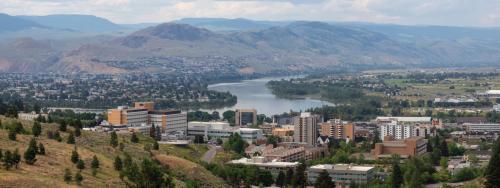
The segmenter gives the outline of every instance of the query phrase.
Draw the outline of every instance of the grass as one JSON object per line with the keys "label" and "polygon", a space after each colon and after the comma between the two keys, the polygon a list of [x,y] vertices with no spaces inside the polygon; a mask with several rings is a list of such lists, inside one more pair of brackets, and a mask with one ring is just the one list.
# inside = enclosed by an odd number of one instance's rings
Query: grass
{"label": "grass", "polygon": [[[74,175],[78,170],[70,160],[71,153],[76,146],[78,153],[84,161],[86,168],[82,172],[84,179],[81,187],[125,187],[119,177],[119,172],[114,170],[113,164],[114,158],[118,155],[123,155],[125,152],[131,155],[136,162],[144,158],[151,158],[150,153],[144,150],[144,144],[151,144],[155,141],[148,136],[138,134],[140,143],[130,143],[130,135],[126,134],[119,134],[119,142],[124,144],[123,152],[118,148],[111,147],[109,143],[110,136],[106,133],[83,131],[81,136],[77,138],[75,145],[66,143],[68,133],[60,133],[64,141],[60,142],[47,138],[47,131],[51,130],[54,131],[58,129],[57,124],[42,124],[42,134],[36,140],[44,144],[46,151],[46,155],[37,155],[37,162],[33,165],[28,165],[22,161],[18,169],[14,169],[6,170],[0,166],[0,187],[76,187],[76,183],[72,181],[69,185],[63,181],[63,177],[64,169],[69,168]],[[165,145],[160,145],[160,150],[156,151],[152,151],[153,156],[159,159],[160,162],[171,169],[174,176],[174,180],[178,187],[185,187],[185,181],[191,180],[199,182],[204,187],[218,187],[215,185],[226,186],[222,179],[214,176],[197,163],[208,149],[205,145],[190,145],[186,147],[180,147]],[[30,135],[17,134],[17,141],[9,141],[6,129],[0,129],[0,149],[12,151],[17,148],[22,156],[30,140],[34,136]],[[90,166],[93,155],[96,155],[100,162],[100,167],[96,176],[92,176]],[[23,123],[25,130],[29,133],[31,129],[32,122],[28,121],[19,121]],[[14,120],[0,117],[4,125]]]}

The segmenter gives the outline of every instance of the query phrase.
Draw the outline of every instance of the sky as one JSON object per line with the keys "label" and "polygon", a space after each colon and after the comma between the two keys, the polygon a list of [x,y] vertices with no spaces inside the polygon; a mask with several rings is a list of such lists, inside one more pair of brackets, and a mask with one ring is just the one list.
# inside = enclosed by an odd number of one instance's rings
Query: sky
{"label": "sky", "polygon": [[61,14],[87,14],[102,17],[117,23],[155,23],[166,22],[183,18],[201,17],[220,18],[244,18],[256,20],[303,20],[326,21],[346,21],[388,23],[411,25],[438,25],[461,26],[478,26],[483,27],[500,26],[500,0],[0,0],[0,12],[12,15],[38,15]]}

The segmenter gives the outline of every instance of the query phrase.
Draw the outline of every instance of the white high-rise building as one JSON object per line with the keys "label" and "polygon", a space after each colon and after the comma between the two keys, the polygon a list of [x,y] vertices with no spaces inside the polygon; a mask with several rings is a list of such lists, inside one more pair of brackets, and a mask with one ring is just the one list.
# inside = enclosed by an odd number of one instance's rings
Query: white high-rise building
{"label": "white high-rise building", "polygon": [[380,137],[382,140],[385,136],[392,135],[396,140],[400,140],[408,138],[414,136],[415,130],[415,126],[411,125],[405,125],[397,124],[397,122],[392,122],[388,124],[384,124],[380,126]]}

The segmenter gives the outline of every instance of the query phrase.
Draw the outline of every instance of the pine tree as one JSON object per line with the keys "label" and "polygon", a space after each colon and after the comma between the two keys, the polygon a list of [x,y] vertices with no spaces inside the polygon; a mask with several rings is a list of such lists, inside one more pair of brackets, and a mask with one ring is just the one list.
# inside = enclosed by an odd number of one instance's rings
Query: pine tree
{"label": "pine tree", "polygon": [[131,139],[129,140],[133,143],[138,143],[139,141],[139,140],[135,132],[132,132]]}
{"label": "pine tree", "polygon": [[15,130],[9,130],[8,135],[9,139],[15,141],[16,141],[17,136],[17,132],[16,134]]}
{"label": "pine tree", "polygon": [[493,149],[493,152],[488,165],[485,172],[484,171],[484,176],[486,180],[485,185],[486,188],[495,188],[499,186],[500,184],[500,136],[497,140]]}
{"label": "pine tree", "polygon": [[3,151],[4,150],[0,149],[0,161],[4,160],[3,159]]}
{"label": "pine tree", "polygon": [[91,168],[95,169],[99,168],[99,160],[98,159],[94,154],[93,159],[91,163]]}
{"label": "pine tree", "polygon": [[24,128],[22,124],[23,123],[17,122],[16,121],[14,129],[17,134],[23,134],[21,133],[25,132]]}
{"label": "pine tree", "polygon": [[83,177],[80,172],[81,171],[77,171],[77,173],[75,175],[75,180],[78,185],[81,185],[82,180],[83,182]]}
{"label": "pine tree", "polygon": [[111,138],[110,143],[112,147],[117,147],[118,145],[118,139],[117,135],[115,131],[114,130],[111,134]]}
{"label": "pine tree", "polygon": [[3,166],[4,166],[6,170],[10,170],[10,168],[14,165],[13,162],[13,153],[11,151],[7,150],[4,155],[3,158],[3,162],[4,162]]}
{"label": "pine tree", "polygon": [[392,182],[392,188],[400,188],[402,183],[403,183],[403,177],[402,172],[400,166],[396,163],[395,162],[392,166],[391,180]]}
{"label": "pine tree", "polygon": [[37,121],[35,121],[32,127],[32,132],[35,137],[37,137],[41,134],[42,130],[41,124]]}
{"label": "pine tree", "polygon": [[81,128],[75,128],[75,129],[74,133],[75,137],[80,137],[81,135]]}
{"label": "pine tree", "polygon": [[114,161],[114,166],[115,170],[120,171],[122,170],[122,166],[123,166],[121,158],[118,156],[117,155]]}
{"label": "pine tree", "polygon": [[57,131],[55,132],[53,138],[54,136],[54,140],[58,140],[56,141],[60,142],[62,141],[62,138],[59,132],[60,131]]}
{"label": "pine tree", "polygon": [[149,134],[151,138],[155,138],[156,136],[156,132],[155,134],[156,128],[154,124],[152,124],[152,128],[151,126]]}
{"label": "pine tree", "polygon": [[62,120],[59,124],[59,131],[66,132],[67,130],[67,125],[66,121]]}
{"label": "pine tree", "polygon": [[13,154],[12,161],[13,165],[14,164],[16,168],[18,168],[19,164],[21,161],[21,155],[19,153],[18,149],[16,148]]}
{"label": "pine tree", "polygon": [[64,180],[67,184],[68,183],[72,181],[72,176],[70,171],[67,167],[65,170],[64,176]]}
{"label": "pine tree", "polygon": [[80,158],[79,159],[79,155],[77,151],[76,152],[76,148],[72,151],[71,160],[75,165],[79,160]]}
{"label": "pine tree", "polygon": [[67,141],[68,144],[75,144],[75,138],[73,133],[71,132],[70,131]]}
{"label": "pine tree", "polygon": [[302,161],[297,168],[294,178],[292,183],[293,187],[301,187],[301,188],[305,187],[307,182],[306,181],[305,170],[306,172],[306,166],[304,162]]}
{"label": "pine tree", "polygon": [[335,187],[335,183],[331,181],[333,180],[332,179],[329,174],[326,170],[323,170],[319,175],[316,180],[314,184],[314,187],[317,188],[330,188]]}
{"label": "pine tree", "polygon": [[38,152],[37,145],[37,144],[34,138],[33,137],[30,141],[29,145],[27,149],[24,154],[24,158],[27,164],[32,165],[37,161],[36,156],[37,150]]}
{"label": "pine tree", "polygon": [[155,142],[153,144],[153,149],[155,150],[159,150],[159,144],[155,139]]}
{"label": "pine tree", "polygon": [[43,155],[45,155],[46,151],[45,153],[45,148],[43,144],[41,143],[39,143],[38,150],[38,154]]}
{"label": "pine tree", "polygon": [[284,181],[284,183],[285,187],[292,184],[292,181],[294,176],[294,172],[292,168],[289,168],[286,173],[285,183]]}
{"label": "pine tree", "polygon": [[440,145],[441,156],[444,157],[448,157],[449,155],[448,145],[447,144],[446,139],[443,139]]}
{"label": "pine tree", "polygon": [[276,185],[281,188],[283,188],[285,185],[285,178],[286,178],[284,173],[282,172],[284,171],[280,171],[276,180]]}
{"label": "pine tree", "polygon": [[78,160],[77,164],[76,164],[78,169],[81,170],[85,169],[85,165],[84,161],[80,159],[81,160]]}

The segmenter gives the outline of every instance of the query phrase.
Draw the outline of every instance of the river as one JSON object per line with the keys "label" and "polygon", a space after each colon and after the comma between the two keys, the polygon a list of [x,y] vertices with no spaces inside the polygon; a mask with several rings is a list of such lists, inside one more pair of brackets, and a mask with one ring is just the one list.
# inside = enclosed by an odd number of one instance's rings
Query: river
{"label": "river", "polygon": [[215,110],[220,112],[221,114],[225,111],[241,108],[252,108],[256,109],[258,114],[265,114],[267,117],[275,114],[280,114],[284,112],[305,110],[314,107],[320,107],[324,105],[334,105],[325,101],[308,98],[300,99],[289,99],[279,98],[272,93],[271,90],[266,87],[266,83],[271,80],[279,80],[284,79],[297,78],[297,76],[294,77],[271,77],[241,81],[232,83],[221,83],[210,85],[209,84],[208,89],[224,92],[228,91],[232,94],[237,96],[237,102],[234,106],[225,108],[208,110],[206,109],[203,111],[211,111]]}

